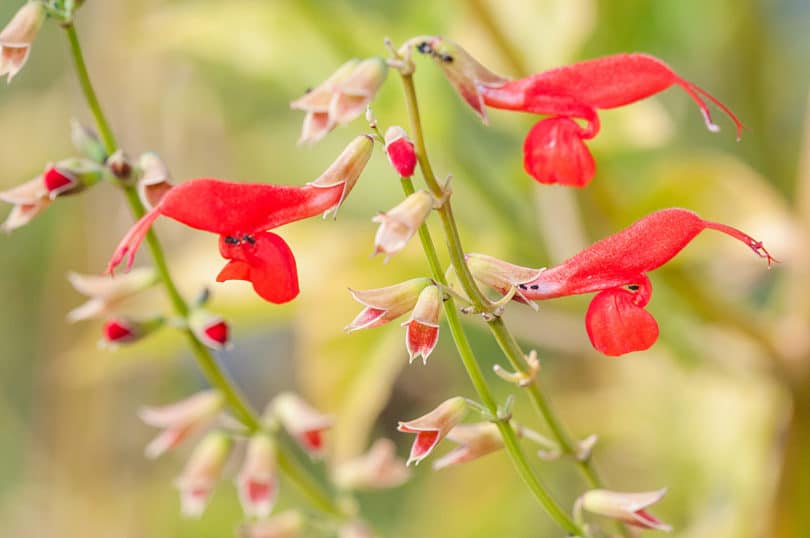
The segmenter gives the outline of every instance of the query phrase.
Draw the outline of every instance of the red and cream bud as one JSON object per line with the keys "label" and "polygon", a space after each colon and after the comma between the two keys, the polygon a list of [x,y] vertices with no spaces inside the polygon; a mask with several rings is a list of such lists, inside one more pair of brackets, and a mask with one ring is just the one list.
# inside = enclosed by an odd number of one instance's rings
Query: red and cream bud
{"label": "red and cream bud", "polygon": [[95,162],[102,164],[107,160],[108,155],[104,146],[95,131],[84,125],[74,118],[71,122],[71,139],[76,149],[89,159]]}
{"label": "red and cream bud", "polygon": [[218,350],[227,349],[230,345],[229,339],[230,331],[228,323],[220,316],[214,314],[202,308],[196,308],[190,314],[188,318],[188,324],[189,328],[201,343],[212,349]]}
{"label": "red and cream bud", "polygon": [[230,453],[233,443],[231,437],[223,432],[212,432],[207,435],[194,449],[180,477],[175,480],[175,486],[180,491],[181,509],[182,514],[187,517],[200,517],[204,511],[211,493],[217,482]]}
{"label": "red and cream bud", "polygon": [[482,422],[473,424],[462,424],[454,427],[447,435],[447,439],[456,442],[459,446],[433,463],[433,468],[437,470],[451,465],[463,463],[479,458],[503,448],[503,442],[497,426],[491,422]]}
{"label": "red and cream bud", "polygon": [[97,163],[84,159],[66,159],[55,164],[49,165],[43,173],[42,178],[43,185],[51,199],[61,196],[78,193],[98,182],[103,176],[103,169]]}
{"label": "red and cream bud", "polygon": [[420,293],[416,304],[411,314],[410,319],[402,324],[406,328],[406,345],[409,355],[409,363],[421,355],[424,365],[438,342],[439,330],[439,321],[443,300],[442,294],[437,286],[432,285],[424,288]]}
{"label": "red and cream bud", "polygon": [[246,524],[241,527],[238,532],[239,538],[304,538],[305,522],[303,517],[299,512],[292,510],[288,510],[272,517],[271,518]]}
{"label": "red and cream bud", "polygon": [[243,465],[236,479],[236,484],[243,509],[247,517],[265,518],[269,515],[275,502],[278,489],[278,481],[276,451],[275,443],[271,437],[264,433],[256,433],[248,441],[247,448]]}
{"label": "red and cream bud", "polygon": [[13,208],[0,228],[4,232],[8,233],[27,224],[50,204],[51,200],[46,189],[41,176],[37,177],[6,191],[0,192],[0,200],[13,204]]}
{"label": "red and cream bud", "polygon": [[514,300],[530,306],[536,309],[536,305],[521,293],[522,285],[537,278],[544,268],[536,269],[515,265],[488,255],[472,253],[465,256],[466,263],[473,277],[480,283],[490,287],[504,295],[514,292]]}
{"label": "red and cream bud", "polygon": [[401,203],[387,212],[378,214],[371,220],[380,224],[375,237],[375,249],[374,254],[384,253],[387,259],[392,255],[402,250],[417,230],[424,222],[433,208],[433,197],[426,191],[419,191],[410,195]]}
{"label": "red and cream bud", "polygon": [[399,422],[398,431],[417,434],[413,443],[407,465],[413,463],[417,464],[428,455],[449,432],[460,423],[466,414],[468,406],[467,401],[461,397],[455,397],[445,401],[429,413],[419,418],[406,422]]}
{"label": "red and cream bud", "polygon": [[7,80],[9,84],[16,74],[22,69],[28,58],[32,44],[46,16],[45,7],[41,1],[30,1],[20,8],[12,19],[0,32],[0,77],[7,75]]}
{"label": "red and cream bud", "polygon": [[586,492],[577,502],[576,511],[586,510],[592,513],[618,520],[638,527],[669,532],[672,528],[648,513],[646,509],[661,500],[666,493],[666,489],[651,492],[631,493],[623,493],[598,489]]}
{"label": "red and cream bud", "polygon": [[338,211],[345,199],[351,191],[372,155],[374,141],[372,137],[367,135],[362,135],[355,138],[329,167],[315,180],[307,184],[312,187],[327,189],[331,189],[338,185],[343,185],[342,193],[338,202],[324,212],[324,218],[331,213],[336,217]]}
{"label": "red and cream bud", "polygon": [[125,300],[156,284],[159,280],[153,268],[139,268],[114,279],[105,276],[85,275],[71,272],[66,276],[75,290],[89,298],[85,303],[70,311],[67,316],[68,321],[73,322],[95,318],[110,314]]}
{"label": "red and cream bud", "polygon": [[206,390],[195,394],[188,398],[166,406],[142,408],[139,412],[139,417],[148,425],[162,429],[159,435],[148,444],[145,450],[145,454],[148,458],[153,459],[174,448],[190,436],[206,427],[216,419],[224,408],[224,400],[221,394],[215,390]]}
{"label": "red and cream bud", "polygon": [[412,177],[417,162],[417,158],[413,144],[402,127],[397,126],[393,126],[388,128],[385,134],[385,149],[388,160],[401,177]]}
{"label": "red and cream bud", "polygon": [[323,456],[326,449],[324,435],[326,430],[332,427],[334,421],[332,416],[323,414],[312,407],[299,396],[290,392],[280,394],[274,398],[272,405],[273,414],[278,418],[287,431],[312,458],[319,458]]}
{"label": "red and cream bud", "polygon": [[403,461],[396,457],[396,447],[392,441],[382,437],[375,442],[368,452],[358,457],[339,464],[336,468],[334,474],[334,483],[342,489],[351,490],[359,489],[364,490],[383,489],[396,487],[404,483],[408,478],[410,473]]}
{"label": "red and cream bud", "polygon": [[163,198],[173,186],[171,182],[171,177],[167,165],[156,153],[148,152],[140,156],[138,162],[138,166],[141,171],[141,176],[137,183],[137,190],[141,201],[148,210],[150,210],[157,206]]}
{"label": "red and cream bud", "polygon": [[383,58],[371,58],[362,61],[354,59],[346,63],[324,82],[290,104],[291,108],[305,111],[306,115],[299,144],[317,142],[336,127],[350,122],[364,112],[384,81],[387,73],[387,67]]}
{"label": "red and cream bud", "polygon": [[158,316],[144,320],[138,320],[124,316],[117,316],[108,319],[103,325],[102,338],[99,342],[99,346],[113,349],[121,344],[128,344],[139,340],[149,335],[162,327],[165,323],[165,318]]}
{"label": "red and cream bud", "polygon": [[349,290],[355,300],[365,307],[345,329],[348,332],[380,326],[391,321],[408,312],[414,308],[423,289],[431,284],[431,280],[426,278],[416,278],[394,285],[382,288],[366,290]]}

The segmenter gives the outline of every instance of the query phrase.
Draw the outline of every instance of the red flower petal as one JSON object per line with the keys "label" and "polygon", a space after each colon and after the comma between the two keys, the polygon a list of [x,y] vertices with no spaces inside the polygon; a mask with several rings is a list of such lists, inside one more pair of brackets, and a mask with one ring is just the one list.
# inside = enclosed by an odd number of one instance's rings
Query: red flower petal
{"label": "red flower petal", "polygon": [[278,304],[290,301],[298,295],[299,289],[296,264],[292,251],[282,238],[270,232],[261,232],[256,234],[239,237],[222,235],[220,239],[220,252],[224,258],[231,260],[218,277],[218,281],[236,279],[250,281],[258,295],[270,302]]}
{"label": "red flower petal", "polygon": [[230,280],[241,280],[250,281],[250,267],[246,262],[235,260],[230,260],[216,277],[216,282],[224,282]]}
{"label": "red flower petal", "polygon": [[555,117],[538,122],[531,130],[524,141],[524,165],[526,172],[541,183],[548,184],[558,183],[566,186],[583,187],[589,183],[595,172],[595,166],[593,158],[582,140],[582,130],[571,118]]}
{"label": "red flower petal", "polygon": [[406,345],[410,358],[410,363],[417,357],[421,356],[425,365],[429,356],[437,344],[439,331],[439,327],[435,325],[428,325],[415,320],[412,320],[406,323]]}
{"label": "red flower petal", "polygon": [[328,188],[306,186],[302,187],[279,185],[237,183],[213,179],[195,179],[174,187],[164,197],[159,206],[160,213],[194,228],[222,235],[263,231],[291,222],[319,214],[329,209],[340,201],[344,185],[340,183]]}
{"label": "red flower petal", "polygon": [[646,304],[646,300],[639,301],[639,294],[620,288],[602,291],[594,297],[586,314],[586,328],[592,344],[597,350],[609,356],[617,356],[636,351],[648,349],[657,340],[659,332],[658,324],[651,314],[637,303]]}

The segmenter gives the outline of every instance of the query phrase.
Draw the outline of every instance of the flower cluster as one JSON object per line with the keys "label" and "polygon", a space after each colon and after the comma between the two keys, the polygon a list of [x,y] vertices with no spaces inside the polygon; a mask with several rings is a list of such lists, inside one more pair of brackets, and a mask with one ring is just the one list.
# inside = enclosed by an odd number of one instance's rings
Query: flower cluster
{"label": "flower cluster", "polygon": [[[187,334],[208,378],[215,386],[173,404],[141,409],[140,419],[161,431],[145,448],[146,457],[154,459],[199,436],[176,485],[183,515],[199,518],[232,458],[242,459],[234,480],[247,522],[238,531],[245,538],[305,536],[309,520],[295,509],[271,516],[280,487],[279,474],[290,465],[284,434],[313,460],[327,463],[326,474],[347,498],[334,503],[332,529],[342,538],[368,538],[374,535],[355,511],[350,492],[397,487],[445,438],[458,445],[433,463],[434,470],[471,461],[506,448],[523,474],[529,467],[518,447],[518,436],[542,445],[541,455],[566,455],[586,464],[596,437],[592,436],[573,447],[542,408],[558,440],[551,441],[512,420],[511,399],[500,407],[486,390],[482,374],[463,359],[485,406],[460,396],[449,398],[421,417],[398,423],[397,430],[415,436],[406,462],[397,457],[394,441],[380,437],[363,453],[338,461],[331,458],[327,435],[335,421],[293,392],[281,392],[268,403],[262,416],[254,414],[222,375],[208,348],[222,351],[231,344],[231,328],[224,318],[206,309],[208,290],[190,305],[180,298],[163,263],[110,278],[123,261],[129,271],[144,239],[161,255],[150,229],[160,215],[218,237],[219,252],[226,261],[215,281],[246,280],[267,303],[282,304],[297,298],[300,288],[296,259],[289,244],[272,230],[289,223],[337,212],[371,159],[375,140],[379,141],[407,196],[401,203],[375,216],[374,253],[390,257],[403,250],[418,231],[430,259],[432,278],[418,277],[386,287],[348,291],[363,308],[346,328],[347,332],[380,327],[409,313],[402,325],[410,363],[419,357],[425,365],[438,344],[442,309],[460,350],[469,351],[450,297],[467,298],[446,282],[426,223],[435,210],[442,217],[454,271],[463,271],[465,294],[475,298],[463,312],[479,311],[489,323],[499,318],[509,300],[533,306],[536,301],[594,292],[585,316],[586,331],[594,348],[609,357],[651,348],[659,336],[658,323],[646,309],[653,295],[649,273],[667,263],[704,230],[715,230],[737,239],[770,264],[775,260],[760,242],[734,227],[704,219],[685,208],[662,209],[601,240],[552,268],[527,268],[483,254],[463,254],[449,204],[451,189],[438,183],[428,163],[411,81],[413,48],[433,58],[464,101],[486,121],[487,107],[545,115],[524,138],[524,168],[538,183],[585,187],[595,175],[595,162],[585,142],[600,133],[599,111],[628,105],[678,85],[696,102],[708,128],[716,132],[707,100],[729,116],[741,135],[742,123],[722,102],[654,57],[642,54],[619,54],[573,64],[514,80],[495,75],[457,44],[440,37],[419,37],[392,51],[392,58],[352,59],[289,106],[306,113],[299,142],[312,144],[366,112],[373,134],[356,136],[321,175],[304,186],[238,182],[205,177],[174,183],[165,163],[151,151],[132,160],[116,145],[95,102],[94,110],[104,142],[91,130],[74,122],[71,138],[81,155],[46,164],[41,175],[0,194],[0,199],[14,206],[1,228],[9,232],[27,224],[54,201],[106,182],[126,190],[138,219],[117,245],[103,276],[69,273],[70,284],[88,300],[67,314],[70,322],[103,319],[101,344],[111,346],[135,342],[171,325]],[[30,0],[0,32],[0,75],[11,81],[26,63],[35,37],[47,15],[56,17],[72,33],[72,18],[82,1],[65,3]],[[564,527],[586,529],[583,512],[609,517],[645,529],[670,530],[646,510],[666,492],[618,493],[599,488],[582,493],[574,508],[575,523],[564,520]],[[386,79],[389,65],[400,70],[410,94],[413,143],[404,128],[392,125],[383,134],[369,106]],[[534,350],[524,357],[518,344],[495,334],[514,366],[524,359],[528,367],[511,374],[496,366],[499,377],[531,390],[541,365]],[[163,280],[175,305],[173,314],[132,312],[129,302]],[[416,190],[411,181],[419,165],[429,190]],[[493,303],[476,288],[479,284],[502,297]],[[475,410],[484,417],[478,422],[463,422]],[[71,39],[78,65],[82,63],[77,40]],[[89,79],[82,88],[94,102]],[[224,416],[230,407],[239,420]],[[537,495],[548,508],[548,495]]]}

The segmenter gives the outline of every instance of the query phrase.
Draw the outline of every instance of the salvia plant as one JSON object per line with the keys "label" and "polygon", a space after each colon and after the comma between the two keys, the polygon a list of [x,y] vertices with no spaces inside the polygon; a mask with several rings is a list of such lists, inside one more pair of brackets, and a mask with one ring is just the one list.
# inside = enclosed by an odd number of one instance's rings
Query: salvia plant
{"label": "salvia plant", "polygon": [[[28,62],[38,30],[48,20],[63,28],[77,75],[95,126],[72,125],[72,136],[79,155],[48,164],[40,176],[0,194],[13,207],[2,226],[7,233],[26,225],[51,205],[92,188],[118,188],[136,221],[111,252],[107,268],[69,276],[70,283],[89,299],[67,315],[71,321],[95,319],[102,323],[101,343],[111,347],[129,345],[171,328],[186,341],[211,387],[177,402],[141,408],[139,417],[157,432],[145,448],[146,457],[157,458],[194,438],[196,443],[175,482],[184,516],[201,516],[214,489],[232,487],[245,512],[238,534],[248,538],[336,535],[342,538],[374,537],[374,521],[365,521],[352,492],[399,487],[415,472],[432,472],[418,463],[429,459],[436,470],[504,450],[527,488],[513,495],[531,495],[566,537],[629,536],[632,528],[670,530],[648,510],[665,496],[660,484],[650,484],[647,492],[616,492],[599,477],[593,458],[595,435],[578,441],[557,416],[539,381],[542,356],[521,346],[502,317],[507,308],[537,308],[537,302],[579,294],[591,295],[583,327],[593,347],[606,356],[621,356],[655,346],[660,325],[646,308],[653,298],[653,274],[703,232],[720,232],[765,260],[762,271],[776,261],[761,242],[732,226],[684,208],[661,208],[550,268],[532,268],[522,259],[504,260],[467,250],[461,242],[453,207],[455,190],[465,189],[464,179],[439,178],[428,155],[415,79],[416,70],[439,68],[460,98],[486,125],[490,107],[540,116],[524,138],[523,163],[528,181],[582,188],[595,179],[597,167],[587,143],[601,132],[599,111],[629,105],[673,87],[692,98],[710,131],[718,130],[711,107],[719,108],[740,137],[744,125],[724,103],[656,57],[643,54],[618,54],[572,64],[518,79],[499,76],[446,36],[416,36],[397,46],[386,39],[383,57],[356,59],[323,70],[324,81],[290,103],[292,109],[304,113],[299,144],[315,144],[349,121],[367,121],[369,132],[348,141],[330,166],[312,181],[291,184],[251,183],[214,178],[197,178],[173,183],[167,166],[155,152],[134,158],[119,145],[93,88],[74,23],[82,1],[32,0],[23,5],[0,33],[0,73],[10,82]],[[255,411],[216,361],[214,353],[231,346],[230,326],[223,317],[207,309],[207,292],[191,301],[178,291],[152,223],[162,216],[216,237],[224,266],[213,277],[218,282],[249,281],[258,299],[277,305],[295,300],[301,288],[315,285],[300,279],[294,252],[282,236],[284,224],[322,216],[335,218],[372,157],[388,159],[390,175],[401,184],[402,202],[375,216],[374,253],[396,264],[396,255],[417,236],[425,256],[424,272],[408,280],[366,290],[361,283],[347,283],[360,311],[346,325],[347,334],[400,322],[409,359],[427,365],[440,337],[453,341],[472,385],[474,397],[436,393],[434,407],[418,417],[402,417],[396,428],[414,441],[406,458],[399,457],[391,439],[377,439],[366,453],[329,470],[327,485],[300,456],[306,453],[315,466],[327,451],[333,418],[292,391],[268,396],[264,411]],[[565,506],[533,468],[529,443],[545,458],[574,463],[586,483],[573,506]],[[495,366],[496,379],[488,379],[462,325],[463,316],[482,318],[510,367]],[[137,319],[119,313],[118,304],[155,286],[164,289],[172,310]],[[403,126],[370,107],[384,83],[400,83],[409,116]],[[491,383],[511,383],[515,397],[530,401],[548,437],[513,419],[510,399],[497,401]],[[303,492],[307,506],[275,512],[281,477]],[[144,241],[153,258],[152,266],[132,268],[135,255]],[[234,488],[222,479],[229,461],[235,459]],[[436,239],[425,223],[432,218],[441,222],[441,239]],[[451,265],[442,266],[437,250],[446,245]],[[442,443],[453,449],[438,459],[431,454]]]}

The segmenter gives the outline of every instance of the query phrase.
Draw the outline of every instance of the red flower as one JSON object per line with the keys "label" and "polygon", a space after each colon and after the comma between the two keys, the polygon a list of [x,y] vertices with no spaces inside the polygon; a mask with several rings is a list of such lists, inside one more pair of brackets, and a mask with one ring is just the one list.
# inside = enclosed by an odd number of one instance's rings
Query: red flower
{"label": "red flower", "polygon": [[[719,129],[713,122],[705,99],[711,101],[730,117],[736,125],[739,140],[743,125],[730,109],[702,88],[682,78],[660,59],[644,54],[618,54],[561,67],[516,80],[508,80],[491,73],[458,45],[437,36],[422,43],[418,47],[421,52],[428,53],[438,61],[448,78],[467,102],[485,119],[484,105],[495,108],[520,111],[551,116],[535,125],[524,142],[524,163],[526,171],[539,182],[581,187],[586,185],[594,175],[593,159],[583,141],[595,137],[600,130],[597,110],[620,107],[654,95],[676,85],[680,86],[698,105],[708,128],[713,132]],[[582,127],[571,119],[585,120],[586,126]]]}
{"label": "red flower", "polygon": [[539,300],[578,294],[597,292],[586,313],[586,327],[593,346],[606,355],[616,356],[649,348],[658,338],[658,326],[654,318],[644,309],[651,297],[652,285],[645,274],[661,266],[675,256],[696,236],[705,229],[718,230],[741,241],[770,264],[775,261],[761,243],[733,227],[701,219],[698,215],[685,209],[671,208],[654,212],[625,229],[594,244],[557,266],[537,272],[535,277],[530,277],[532,271],[480,255],[469,255],[470,268],[478,280],[504,293],[513,287],[517,289],[522,300]]}
{"label": "red flower", "polygon": [[195,179],[171,188],[160,200],[158,204],[138,221],[121,240],[107,268],[109,275],[128,253],[127,268],[131,267],[136,252],[152,224],[161,214],[193,228],[218,234],[220,238],[220,253],[228,262],[217,277],[217,281],[236,280],[250,281],[257,293],[266,300],[277,304],[289,301],[296,297],[299,291],[295,260],[291,250],[282,238],[267,230],[292,222],[337,209],[356,181],[371,153],[373,143],[370,137],[360,136],[352,142],[330,168],[315,181],[302,187],[281,185],[236,183],[215,179]]}

